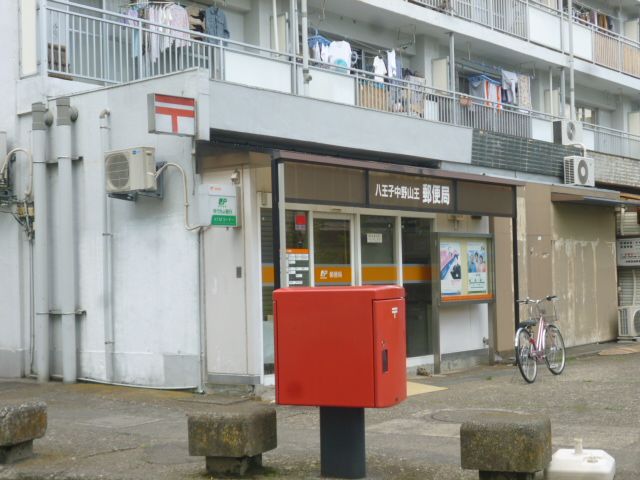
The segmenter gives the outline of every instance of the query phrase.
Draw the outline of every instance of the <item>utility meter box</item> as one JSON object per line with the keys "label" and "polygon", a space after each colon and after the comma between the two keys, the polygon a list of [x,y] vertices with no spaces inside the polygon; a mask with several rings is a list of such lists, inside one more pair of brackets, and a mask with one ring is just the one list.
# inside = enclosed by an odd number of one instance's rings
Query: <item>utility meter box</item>
{"label": "utility meter box", "polygon": [[404,288],[397,286],[364,286],[358,287],[287,288],[274,291],[276,394],[277,404],[331,407],[352,407],[377,408],[393,406],[406,399],[406,337]]}

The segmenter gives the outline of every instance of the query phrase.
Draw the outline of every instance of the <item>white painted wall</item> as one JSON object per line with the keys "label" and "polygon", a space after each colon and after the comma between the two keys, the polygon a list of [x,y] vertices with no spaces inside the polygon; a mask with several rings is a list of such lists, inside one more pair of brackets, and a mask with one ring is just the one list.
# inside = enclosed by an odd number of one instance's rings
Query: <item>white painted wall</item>
{"label": "white painted wall", "polygon": [[[356,101],[356,78],[346,73],[334,72],[317,68],[312,68],[311,71],[312,80],[309,84],[309,95],[313,98],[341,103],[355,105]],[[298,91],[303,91],[303,82],[302,71],[298,70]]]}
{"label": "white painted wall", "polygon": [[471,305],[448,305],[440,307],[440,342],[441,354],[454,353],[486,348],[482,341],[483,337],[488,338],[488,304],[473,304]]}
{"label": "white painted wall", "polygon": [[[199,385],[199,312],[198,247],[197,234],[184,230],[182,179],[176,170],[165,171],[165,191],[163,199],[141,198],[136,202],[112,200],[115,346],[115,382],[164,387],[191,387]],[[203,74],[190,72],[159,79],[72,96],[71,104],[79,110],[79,116],[73,127],[73,155],[84,159],[74,162],[74,218],[77,237],[78,308],[87,312],[78,317],[78,334],[79,376],[101,380],[105,378],[101,200],[104,190],[102,180],[103,158],[100,142],[99,113],[107,107],[111,112],[111,142],[113,150],[141,146],[156,147],[156,160],[180,163],[187,173],[190,190],[198,179],[193,170],[191,138],[147,133],[147,93],[164,93],[198,98]],[[0,320],[3,333],[0,337],[0,375],[29,373],[30,324],[28,276],[28,244],[21,239],[12,217],[0,215],[0,269],[10,274],[0,276]],[[51,252],[55,252],[56,246],[54,234],[57,218],[57,169],[53,165],[49,170],[49,193]],[[60,345],[58,321],[54,316],[52,332],[52,374],[60,371]],[[29,139],[30,117],[20,119],[19,143]],[[48,133],[48,157],[56,158],[55,124]],[[52,284],[51,308],[58,308],[59,292],[55,280]],[[60,266],[56,257],[51,256],[52,280]],[[14,351],[21,351],[22,364],[16,365]],[[48,107],[55,113],[55,100],[51,100]],[[4,362],[11,355],[12,363]]]}
{"label": "white painted wall", "polygon": [[292,93],[292,68],[289,63],[276,59],[238,52],[230,51],[226,51],[224,57],[224,76],[226,81],[254,87],[267,89],[287,93]]}

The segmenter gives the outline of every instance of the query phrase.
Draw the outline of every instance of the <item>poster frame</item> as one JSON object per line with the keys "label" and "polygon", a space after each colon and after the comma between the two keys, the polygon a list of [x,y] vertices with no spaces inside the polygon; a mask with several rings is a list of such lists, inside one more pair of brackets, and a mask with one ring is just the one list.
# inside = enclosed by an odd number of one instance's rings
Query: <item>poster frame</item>
{"label": "poster frame", "polygon": [[[451,239],[459,241],[462,249],[463,244],[465,249],[468,242],[472,242],[476,240],[486,239],[487,243],[487,251],[489,256],[487,285],[490,298],[467,298],[472,295],[467,294],[464,299],[454,300],[452,295],[447,301],[443,300],[441,280],[439,275],[435,278],[433,301],[440,307],[446,307],[452,305],[475,304],[487,304],[494,303],[496,299],[495,276],[495,259],[494,238],[494,234],[454,232],[433,232],[434,238],[434,248],[432,254],[432,272],[440,272],[440,248],[442,241]],[[463,282],[467,279],[468,271],[462,278]]]}

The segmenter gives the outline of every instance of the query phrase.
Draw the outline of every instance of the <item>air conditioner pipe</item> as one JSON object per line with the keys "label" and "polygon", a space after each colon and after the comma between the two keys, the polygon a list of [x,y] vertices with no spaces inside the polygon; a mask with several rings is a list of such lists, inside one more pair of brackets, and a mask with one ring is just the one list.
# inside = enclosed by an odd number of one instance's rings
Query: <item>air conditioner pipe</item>
{"label": "air conditioner pipe", "polygon": [[74,227],[73,183],[72,166],[72,135],[71,124],[77,117],[77,111],[71,106],[69,96],[56,99],[57,115],[56,137],[58,168],[58,236],[57,240],[58,250],[58,284],[60,288],[61,329],[62,345],[62,374],[64,383],[75,383],[77,379],[76,301],[76,269]]}
{"label": "air conditioner pipe", "polygon": [[583,157],[587,158],[587,149],[585,144],[581,143],[572,143],[569,145],[574,146],[578,146],[582,148],[583,150]]}
{"label": "air conditioner pipe", "polygon": [[183,182],[184,204],[184,228],[188,231],[200,230],[201,227],[197,225],[192,227],[189,222],[189,210],[188,191],[187,177],[183,167],[175,163],[168,162],[163,165],[155,174],[156,179],[169,167],[176,168],[181,174]]}
{"label": "air conditioner pipe", "polygon": [[34,281],[35,335],[36,365],[38,382],[47,382],[50,378],[50,333],[49,296],[49,270],[48,247],[49,243],[48,226],[47,177],[46,152],[46,139],[48,127],[46,121],[47,108],[44,103],[39,102],[32,105],[32,122],[33,174],[33,187],[35,218],[34,259]]}
{"label": "air conditioner pipe", "polygon": [[7,174],[8,167],[10,159],[15,153],[22,152],[26,154],[29,163],[28,178],[28,183],[24,193],[24,201],[28,201],[32,195],[33,181],[33,162],[32,153],[28,150],[24,148],[18,147],[9,151],[5,157],[2,167],[0,169],[0,178],[5,178]]}
{"label": "air conditioner pipe", "polygon": [[[111,220],[111,202],[106,191],[106,172],[103,164],[101,169],[102,175],[100,192],[102,205],[102,267],[103,277],[102,281],[103,301],[104,335],[105,355],[105,381],[110,383],[115,381],[114,355],[115,349],[115,327],[113,313],[113,290],[112,235]],[[110,124],[110,109],[103,109],[99,116],[102,159],[104,154],[111,149]]]}

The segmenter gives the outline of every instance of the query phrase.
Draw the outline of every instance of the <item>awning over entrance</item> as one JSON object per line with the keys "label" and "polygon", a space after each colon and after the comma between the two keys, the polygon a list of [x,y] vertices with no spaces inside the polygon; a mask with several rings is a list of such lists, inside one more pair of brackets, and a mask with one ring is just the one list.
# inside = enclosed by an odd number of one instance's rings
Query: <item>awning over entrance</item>
{"label": "awning over entrance", "polygon": [[551,201],[557,203],[568,203],[582,205],[607,206],[614,206],[640,207],[640,200],[625,197],[617,192],[608,190],[565,187],[559,186],[553,186],[551,194]]}

